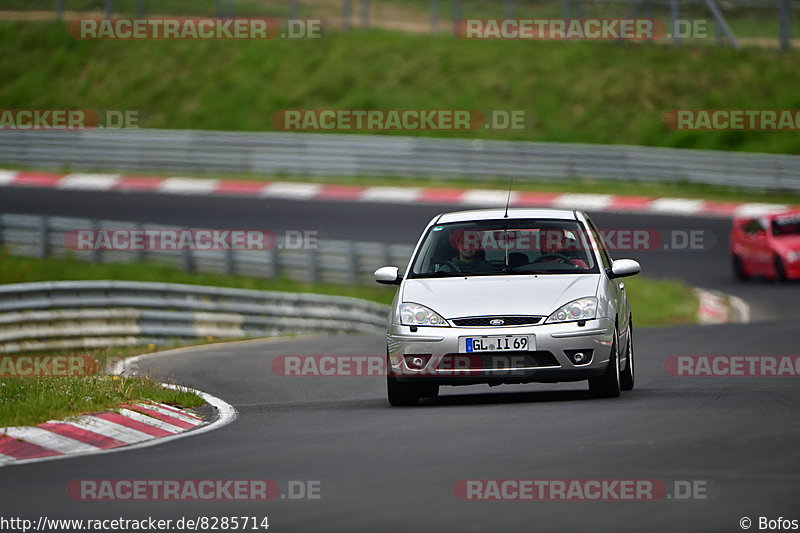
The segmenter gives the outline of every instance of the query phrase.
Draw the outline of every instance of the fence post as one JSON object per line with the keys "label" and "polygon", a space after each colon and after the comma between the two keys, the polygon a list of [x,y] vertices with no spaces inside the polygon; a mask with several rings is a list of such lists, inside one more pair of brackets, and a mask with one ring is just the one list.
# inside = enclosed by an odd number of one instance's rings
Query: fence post
{"label": "fence post", "polygon": [[366,29],[370,27],[370,0],[361,0],[361,28]]}
{"label": "fence post", "polygon": [[439,29],[440,7],[440,0],[431,0],[431,33],[438,33]]}
{"label": "fence post", "polygon": [[43,259],[48,257],[50,248],[49,244],[50,232],[50,222],[48,216],[42,216],[40,219],[38,242],[38,258]]}
{"label": "fence post", "polygon": [[514,18],[515,12],[515,4],[514,0],[504,0],[504,14],[505,18],[510,19]]}
{"label": "fence post", "polygon": [[670,0],[670,12],[671,28],[672,36],[674,44],[680,44],[680,38],[678,29],[678,22],[680,18],[680,0]]}
{"label": "fence post", "polygon": [[215,0],[215,14],[216,18],[223,18],[222,8],[221,1],[223,0]]}
{"label": "fence post", "polygon": [[342,0],[342,31],[346,32],[349,31],[350,27],[352,12],[352,0]]}
{"label": "fence post", "polygon": [[571,4],[571,0],[562,0],[562,17],[566,19],[572,18],[571,17],[572,8]]}
{"label": "fence post", "polygon": [[57,20],[59,20],[63,19],[64,9],[64,0],[56,0],[56,16]]}
{"label": "fence post", "polygon": [[135,17],[138,18],[143,18],[144,16],[144,9],[143,0],[136,0],[135,7]]}
{"label": "fence post", "polygon": [[235,0],[228,0],[228,8],[227,12],[228,14],[228,18],[236,18],[235,5]]}
{"label": "fence post", "polygon": [[461,19],[462,17],[461,0],[452,0],[453,2],[453,21],[454,23]]}
{"label": "fence post", "polygon": [[288,19],[291,20],[295,20],[298,18],[297,9],[297,5],[296,0],[288,0]]}
{"label": "fence post", "polygon": [[105,18],[108,19],[112,18],[113,14],[113,0],[105,0]]}
{"label": "fence post", "polygon": [[791,36],[790,29],[791,21],[790,17],[789,4],[788,0],[779,0],[779,32],[780,50],[785,52],[789,50],[791,45]]}

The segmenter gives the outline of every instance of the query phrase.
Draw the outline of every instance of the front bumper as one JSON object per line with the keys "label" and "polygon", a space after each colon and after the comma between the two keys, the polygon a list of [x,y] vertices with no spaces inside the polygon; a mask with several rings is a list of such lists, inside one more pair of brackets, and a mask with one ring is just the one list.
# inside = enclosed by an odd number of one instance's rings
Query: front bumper
{"label": "front bumper", "polygon": [[[586,321],[582,327],[575,322],[514,327],[479,328],[473,327],[418,327],[414,333],[408,325],[392,324],[388,331],[387,340],[390,375],[403,382],[419,381],[451,385],[464,385],[480,383],[501,384],[540,382],[578,381],[601,375],[606,371],[614,339],[614,320],[606,318]],[[526,334],[531,340],[531,350],[480,354],[465,352],[463,337],[501,336]],[[590,362],[576,365],[568,355],[570,351],[592,352]],[[416,356],[425,363],[418,368],[411,363]]]}

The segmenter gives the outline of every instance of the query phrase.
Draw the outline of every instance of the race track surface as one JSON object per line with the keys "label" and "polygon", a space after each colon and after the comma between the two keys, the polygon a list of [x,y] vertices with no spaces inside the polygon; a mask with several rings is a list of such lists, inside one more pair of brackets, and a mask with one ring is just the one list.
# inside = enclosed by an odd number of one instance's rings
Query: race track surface
{"label": "race track surface", "polygon": [[[268,516],[272,531],[740,531],[740,517],[798,518],[800,446],[800,382],[798,378],[676,377],[665,372],[665,360],[674,355],[797,355],[798,284],[742,283],[732,281],[727,258],[727,220],[597,213],[595,220],[602,229],[703,230],[715,243],[703,250],[661,250],[624,254],[642,261],[644,272],[740,295],[752,305],[754,324],[638,329],[636,333],[637,389],[616,399],[591,400],[585,383],[488,387],[444,387],[441,396],[416,408],[389,408],[386,402],[383,377],[292,377],[276,375],[270,364],[281,355],[381,355],[386,350],[381,335],[311,337],[210,345],[141,361],[141,367],[156,376],[175,379],[227,400],[239,411],[239,419],[220,430],[146,449],[0,469],[3,514],[31,517],[86,518],[170,518],[206,516]],[[210,227],[319,230],[320,237],[412,243],[427,220],[443,207],[180,197],[7,189],[0,196],[1,212],[42,213]],[[72,479],[227,479],[320,480],[321,500],[256,502],[80,502],[69,497],[65,489]],[[644,479],[665,482],[698,481],[708,488],[707,499],[609,502],[466,502],[454,497],[453,486],[462,479],[524,479]]]}

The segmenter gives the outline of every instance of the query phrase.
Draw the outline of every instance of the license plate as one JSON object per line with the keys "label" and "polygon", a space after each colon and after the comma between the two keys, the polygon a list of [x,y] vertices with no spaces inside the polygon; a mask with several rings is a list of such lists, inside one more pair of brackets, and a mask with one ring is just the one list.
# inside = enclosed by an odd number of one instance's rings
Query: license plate
{"label": "license plate", "polygon": [[465,345],[463,351],[467,353],[492,352],[517,351],[524,351],[535,350],[531,346],[532,342],[529,336],[518,335],[514,336],[494,336],[464,337]]}

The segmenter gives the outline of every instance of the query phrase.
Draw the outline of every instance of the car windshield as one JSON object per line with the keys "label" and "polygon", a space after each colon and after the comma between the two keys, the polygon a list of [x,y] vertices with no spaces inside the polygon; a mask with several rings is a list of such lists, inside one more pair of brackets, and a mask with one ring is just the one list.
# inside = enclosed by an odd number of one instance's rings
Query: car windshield
{"label": "car windshield", "polygon": [[771,226],[773,235],[777,237],[786,236],[795,236],[800,235],[800,214],[776,218],[772,222]]}
{"label": "car windshield", "polygon": [[475,221],[435,225],[428,232],[412,266],[410,277],[442,277],[530,274],[598,273],[598,269],[592,249],[583,227],[579,222],[570,220],[513,219]]}

